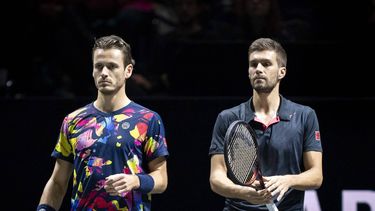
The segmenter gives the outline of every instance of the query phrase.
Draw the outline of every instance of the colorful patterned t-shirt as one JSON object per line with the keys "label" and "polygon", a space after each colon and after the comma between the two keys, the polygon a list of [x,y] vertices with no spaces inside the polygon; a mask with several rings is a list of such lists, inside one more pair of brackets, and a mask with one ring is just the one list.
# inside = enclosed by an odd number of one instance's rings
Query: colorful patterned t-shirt
{"label": "colorful patterned t-shirt", "polygon": [[142,193],[136,190],[127,193],[122,196],[111,196],[104,190],[105,178],[111,175],[121,173],[132,174],[147,173],[147,163],[156,158],[162,156],[168,156],[164,127],[161,118],[157,113],[146,108],[138,104],[132,102],[120,110],[109,113],[102,112],[95,108],[92,103],[85,106],[71,113],[65,117],[60,131],[58,142],[52,154],[53,157],[65,160],[74,164],[72,196],[71,199],[71,210],[137,210],[150,210],[151,204],[151,195]]}

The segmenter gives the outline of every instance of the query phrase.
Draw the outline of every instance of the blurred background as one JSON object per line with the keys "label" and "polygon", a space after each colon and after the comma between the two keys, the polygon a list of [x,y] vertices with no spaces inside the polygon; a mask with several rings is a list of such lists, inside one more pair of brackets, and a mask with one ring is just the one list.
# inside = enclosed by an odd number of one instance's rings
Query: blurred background
{"label": "blurred background", "polygon": [[[33,210],[37,205],[44,186],[52,171],[54,162],[50,157],[64,116],[75,109],[93,101],[96,96],[96,89],[92,80],[91,48],[95,38],[105,35],[115,34],[121,36],[131,45],[133,56],[136,62],[134,74],[127,83],[127,92],[133,100],[158,112],[164,120],[171,155],[169,159],[169,185],[165,194],[153,196],[153,210],[221,210],[224,199],[210,191],[209,184],[209,162],[208,149],[216,116],[222,110],[236,105],[250,98],[251,89],[247,74],[248,63],[247,50],[253,40],[260,37],[270,37],[279,41],[285,48],[288,54],[287,75],[281,84],[281,92],[285,97],[312,107],[316,110],[320,123],[324,153],[324,184],[317,192],[317,202],[321,210],[375,210],[374,158],[370,155],[375,147],[375,141],[371,134],[375,115],[375,95],[373,86],[375,37],[375,0],[352,1],[294,0],[82,0],[35,0],[23,2],[4,2],[1,7],[0,102],[2,113],[1,129],[3,146],[0,151],[5,168],[2,175],[7,195],[4,210]],[[344,192],[354,190],[369,194],[358,197],[355,209],[345,207]],[[68,197],[61,210],[69,210]]]}

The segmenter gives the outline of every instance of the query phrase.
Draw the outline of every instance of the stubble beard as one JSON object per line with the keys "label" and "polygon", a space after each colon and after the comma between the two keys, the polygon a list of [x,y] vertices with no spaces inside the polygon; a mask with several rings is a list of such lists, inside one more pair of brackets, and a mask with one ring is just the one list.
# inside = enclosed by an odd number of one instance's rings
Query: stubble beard
{"label": "stubble beard", "polygon": [[98,90],[102,95],[107,96],[113,95],[114,93],[118,92],[118,89],[114,89],[113,87],[107,86],[105,87],[101,86],[96,87],[98,88]]}
{"label": "stubble beard", "polygon": [[276,86],[277,82],[276,81],[271,83],[268,81],[263,82],[265,83],[256,83],[255,85],[254,80],[253,81],[252,79],[251,84],[253,88],[256,92],[264,94],[268,94],[271,93]]}

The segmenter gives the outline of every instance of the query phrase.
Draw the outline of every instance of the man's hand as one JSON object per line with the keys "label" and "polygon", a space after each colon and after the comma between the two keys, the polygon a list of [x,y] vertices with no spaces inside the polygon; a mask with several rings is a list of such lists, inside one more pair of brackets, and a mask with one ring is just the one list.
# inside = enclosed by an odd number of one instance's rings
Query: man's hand
{"label": "man's hand", "polygon": [[121,173],[122,174],[117,174],[109,176],[106,178],[106,182],[104,188],[110,195],[114,196],[118,195],[119,196],[124,196],[130,191],[131,191],[140,187],[140,182],[138,176],[134,175]]}
{"label": "man's hand", "polygon": [[258,190],[252,189],[254,188],[249,188],[249,191],[247,191],[245,196],[245,200],[253,204],[265,204],[270,203],[270,202],[272,198],[272,194],[266,189]]}
{"label": "man's hand", "polygon": [[266,188],[272,193],[272,196],[277,196],[277,201],[280,201],[284,195],[289,189],[290,188],[292,183],[291,178],[286,175],[284,176],[276,176],[264,177],[265,183]]}

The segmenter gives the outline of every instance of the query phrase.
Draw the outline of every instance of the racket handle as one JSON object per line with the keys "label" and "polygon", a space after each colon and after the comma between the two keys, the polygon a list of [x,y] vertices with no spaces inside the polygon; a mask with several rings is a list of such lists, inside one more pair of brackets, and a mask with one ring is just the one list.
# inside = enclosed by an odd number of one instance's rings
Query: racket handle
{"label": "racket handle", "polygon": [[269,211],[278,211],[278,209],[274,203],[270,203],[272,204],[266,204],[267,207]]}

